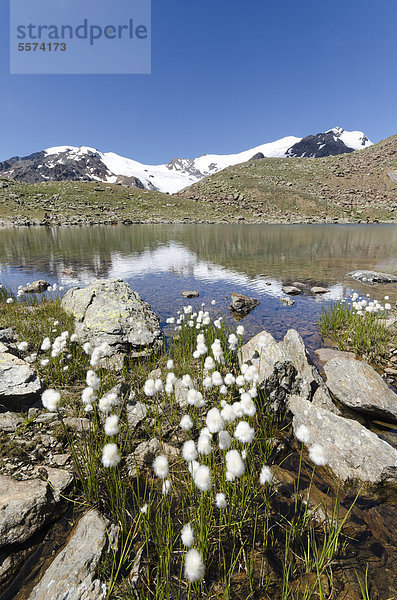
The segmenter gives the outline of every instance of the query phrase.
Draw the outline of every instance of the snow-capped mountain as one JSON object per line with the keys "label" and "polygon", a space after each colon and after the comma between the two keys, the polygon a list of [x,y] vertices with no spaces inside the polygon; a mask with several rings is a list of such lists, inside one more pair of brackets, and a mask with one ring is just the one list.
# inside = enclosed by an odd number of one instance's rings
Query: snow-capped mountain
{"label": "snow-capped mountain", "polygon": [[103,153],[93,148],[87,147],[60,146],[49,148],[25,157],[14,157],[0,163],[0,175],[32,183],[49,180],[67,180],[94,181],[112,183],[120,183],[162,192],[175,193],[210,175],[230,166],[245,162],[254,158],[258,159],[268,157],[318,157],[346,153],[373,145],[361,131],[347,132],[338,126],[326,132],[301,138],[289,136],[273,142],[263,144],[239,153],[225,155],[207,154],[194,159],[176,158],[165,164],[159,165],[146,165],[132,159],[123,157],[111,152]]}

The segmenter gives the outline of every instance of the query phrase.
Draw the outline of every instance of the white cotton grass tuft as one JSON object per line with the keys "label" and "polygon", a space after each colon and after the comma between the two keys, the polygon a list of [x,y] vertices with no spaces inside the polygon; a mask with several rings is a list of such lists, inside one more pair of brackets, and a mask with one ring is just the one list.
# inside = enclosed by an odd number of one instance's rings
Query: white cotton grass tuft
{"label": "white cotton grass tuft", "polygon": [[240,325],[239,325],[236,330],[237,335],[242,336],[244,334],[245,330],[244,326]]}
{"label": "white cotton grass tuft", "polygon": [[150,397],[155,395],[156,393],[155,383],[154,379],[150,378],[146,380],[144,386],[144,392],[147,397]]}
{"label": "white cotton grass tuft", "polygon": [[88,386],[93,388],[94,392],[98,390],[100,386],[100,379],[95,373],[93,370],[88,370],[86,376],[86,382]]}
{"label": "white cotton grass tuft", "polygon": [[105,434],[108,436],[113,436],[118,434],[119,432],[119,417],[116,415],[111,415],[106,418],[106,419],[104,427]]}
{"label": "white cotton grass tuft", "polygon": [[230,404],[226,403],[222,409],[220,413],[225,422],[231,423],[232,422],[236,419],[236,416],[233,408]]}
{"label": "white cotton grass tuft", "polygon": [[188,414],[185,414],[181,419],[180,423],[180,427],[185,431],[189,431],[193,426],[193,422],[191,418]]}
{"label": "white cotton grass tuft", "polygon": [[22,352],[25,352],[28,348],[28,342],[24,341],[22,341],[17,345],[17,349]]}
{"label": "white cotton grass tuft", "polygon": [[211,435],[203,430],[200,433],[197,443],[197,449],[199,454],[207,456],[211,454],[212,450],[211,437]]}
{"label": "white cotton grass tuft", "polygon": [[41,345],[41,349],[42,351],[46,351],[50,350],[51,346],[51,341],[49,337],[45,337]]}
{"label": "white cotton grass tuft", "polygon": [[328,462],[328,457],[322,445],[316,443],[312,445],[309,449],[309,456],[313,463],[317,466],[323,466],[327,464]]}
{"label": "white cotton grass tuft", "polygon": [[296,428],[295,433],[296,438],[302,443],[306,444],[306,445],[310,444],[311,440],[311,434],[310,430],[306,425],[302,424]]}
{"label": "white cotton grass tuft", "polygon": [[245,470],[245,465],[243,460],[238,450],[233,449],[228,451],[226,455],[226,464],[227,474],[226,476],[229,481],[233,481],[236,477],[240,477],[244,474]]}
{"label": "white cotton grass tuft", "polygon": [[224,429],[225,424],[223,419],[218,408],[214,407],[208,411],[206,419],[206,425],[210,433],[217,433]]}
{"label": "white cotton grass tuft", "polygon": [[263,466],[260,475],[260,484],[263,485],[270,484],[273,478],[273,476],[271,470],[267,465]]}
{"label": "white cotton grass tuft", "polygon": [[219,448],[222,450],[229,450],[229,447],[230,449],[232,443],[232,439],[228,431],[224,430],[223,430],[218,433],[219,442]]}
{"label": "white cotton grass tuft", "polygon": [[174,367],[174,361],[171,359],[169,359],[166,364],[167,370],[172,370]]}
{"label": "white cotton grass tuft", "polygon": [[251,443],[255,436],[255,432],[253,428],[245,421],[240,421],[236,427],[234,435],[236,439],[242,443]]}
{"label": "white cotton grass tuft", "polygon": [[61,396],[59,392],[53,389],[46,389],[42,395],[42,403],[45,408],[51,412],[56,412],[59,406]]}
{"label": "white cotton grass tuft", "polygon": [[181,532],[181,536],[182,542],[185,547],[189,548],[193,545],[194,541],[194,534],[193,529],[190,523],[187,523],[183,528]]}
{"label": "white cotton grass tuft", "polygon": [[190,549],[187,553],[185,559],[185,565],[184,570],[185,578],[191,582],[195,582],[200,580],[204,577],[205,571],[205,567],[200,552],[196,549]]}
{"label": "white cotton grass tuft", "polygon": [[211,472],[208,466],[204,465],[200,465],[194,472],[193,478],[196,486],[200,491],[205,492],[210,491],[212,484],[212,479]]}
{"label": "white cotton grass tuft", "polygon": [[41,366],[46,367],[49,363],[49,359],[42,359],[40,362]]}
{"label": "white cotton grass tuft", "polygon": [[216,496],[215,501],[216,499],[216,506],[220,509],[224,509],[227,507],[227,503],[225,494],[223,493],[217,493]]}
{"label": "white cotton grass tuft", "polygon": [[159,455],[154,459],[153,464],[153,468],[156,476],[162,479],[166,479],[168,475],[169,471],[168,459],[166,455]]}
{"label": "white cotton grass tuft", "polygon": [[102,463],[105,468],[111,468],[116,466],[120,462],[121,458],[118,452],[117,444],[113,443],[108,443],[103,447],[102,456]]}
{"label": "white cotton grass tuft", "polygon": [[196,445],[194,441],[193,440],[189,440],[184,443],[182,450],[182,455],[184,459],[186,462],[190,462],[196,459],[198,455]]}

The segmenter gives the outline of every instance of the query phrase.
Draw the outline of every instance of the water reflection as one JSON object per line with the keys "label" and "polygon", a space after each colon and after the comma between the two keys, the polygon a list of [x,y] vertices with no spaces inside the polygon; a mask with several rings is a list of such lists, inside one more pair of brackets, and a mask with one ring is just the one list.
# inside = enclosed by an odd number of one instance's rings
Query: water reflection
{"label": "water reflection", "polygon": [[[384,293],[397,300],[397,286],[370,288],[356,283],[347,277],[349,270],[367,268],[397,270],[397,225],[346,225],[338,226],[308,225],[286,226],[262,225],[254,226],[230,225],[137,225],[44,229],[0,229],[0,275],[2,283],[14,287],[40,277],[59,282],[66,287],[86,284],[97,277],[122,277],[148,301],[164,320],[181,306],[180,289],[195,288],[200,292],[200,302],[216,299],[222,311],[226,311],[231,291],[254,295],[261,301],[260,306],[245,320],[252,333],[265,326],[279,338],[290,327],[297,327],[311,348],[319,344],[317,332],[322,303],[340,298],[353,287],[382,300]],[[326,285],[330,291],[324,297],[296,296],[294,307],[287,307],[279,302],[283,282],[295,280]]]}

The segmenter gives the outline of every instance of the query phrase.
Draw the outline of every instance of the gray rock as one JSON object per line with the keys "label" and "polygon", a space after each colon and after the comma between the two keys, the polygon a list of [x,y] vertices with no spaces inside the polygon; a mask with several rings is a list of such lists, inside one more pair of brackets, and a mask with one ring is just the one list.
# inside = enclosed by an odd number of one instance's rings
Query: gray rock
{"label": "gray rock", "polygon": [[0,547],[10,544],[25,542],[38,530],[42,527],[55,508],[55,500],[48,484],[44,481],[37,479],[28,480],[19,482],[10,477],[6,476],[0,475]]}
{"label": "gray rock", "polygon": [[127,418],[130,429],[135,429],[146,417],[147,411],[147,407],[145,403],[137,402],[133,404],[129,402],[126,407],[127,414]]}
{"label": "gray rock", "polygon": [[195,290],[182,290],[181,292],[181,296],[184,298],[192,298],[199,297],[199,292]]}
{"label": "gray rock", "polygon": [[283,288],[282,289],[285,294],[292,295],[297,295],[302,293],[302,291],[300,288],[293,285],[288,285],[290,286],[283,286]]}
{"label": "gray rock", "polygon": [[317,407],[325,409],[337,415],[342,415],[342,414],[338,407],[334,403],[328,390],[325,386],[320,386],[315,392],[312,399],[312,404]]}
{"label": "gray rock", "polygon": [[329,292],[329,289],[319,286],[312,286],[310,290],[313,294],[322,295],[320,294],[325,294]]}
{"label": "gray rock", "polygon": [[72,430],[76,432],[89,431],[90,427],[90,421],[88,418],[82,417],[68,417],[64,419],[64,423],[68,429]]}
{"label": "gray rock", "polygon": [[10,353],[4,352],[0,354],[0,404],[14,411],[18,411],[19,409],[33,405],[39,399],[42,388],[42,383],[30,366],[26,362]]}
{"label": "gray rock", "polygon": [[76,318],[76,332],[81,342],[90,342],[94,345],[98,345],[103,342],[107,342],[111,347],[113,355],[123,355],[127,353],[133,357],[144,356],[161,346],[162,336],[159,317],[152,310],[128,284],[119,279],[105,279],[95,281],[84,289],[72,288],[65,295],[62,300],[62,307]]}
{"label": "gray rock", "polygon": [[258,367],[259,377],[259,385],[265,383],[274,373],[276,365],[290,363],[294,367],[296,375],[295,379],[300,380],[301,392],[308,400],[317,387],[324,384],[324,383],[316,368],[311,362],[302,339],[298,332],[291,328],[284,337],[283,341],[277,342],[269,332],[265,331],[258,334],[242,347],[240,354],[240,363],[250,362]]}
{"label": "gray rock", "polygon": [[356,355],[352,352],[339,351],[339,350],[332,348],[320,348],[314,351],[314,352],[317,357],[321,363],[325,363],[332,359],[336,357],[348,359],[355,359]]}
{"label": "gray rock", "polygon": [[11,412],[6,412],[4,413],[0,413],[0,430],[7,433],[11,433],[15,432],[16,428],[24,421],[20,416],[15,413]]}
{"label": "gray rock", "polygon": [[153,438],[148,441],[141,442],[136,448],[133,455],[126,456],[126,461],[128,472],[130,477],[135,477],[137,472],[136,467],[150,467],[155,457],[159,454],[164,453],[170,457],[179,455],[179,450],[173,446],[165,443],[161,443],[157,438]]}
{"label": "gray rock", "polygon": [[371,366],[361,361],[336,357],[327,362],[324,367],[328,388],[338,401],[350,408],[373,417],[378,417],[393,422],[397,422],[397,396],[387,385]]}
{"label": "gray rock", "polygon": [[247,315],[254,308],[260,304],[260,303],[257,299],[245,296],[246,295],[238,294],[232,291],[231,296],[231,309],[241,315]]}
{"label": "gray rock", "polygon": [[25,293],[41,293],[45,292],[50,285],[50,283],[44,280],[37,280],[27,286],[23,288],[22,288]]}
{"label": "gray rock", "polygon": [[75,600],[99,600],[106,598],[106,586],[94,577],[96,568],[103,554],[107,549],[109,541],[108,535],[109,523],[95,510],[91,510],[81,518],[66,546],[56,557],[44,574],[41,580],[34,588],[30,595],[28,600]]}
{"label": "gray rock", "polygon": [[349,273],[347,275],[357,280],[365,283],[374,284],[380,283],[382,284],[393,283],[397,282],[397,276],[390,274],[368,270],[357,270]]}
{"label": "gray rock", "polygon": [[388,480],[397,481],[397,451],[376,435],[357,422],[334,414],[327,410],[314,406],[310,402],[296,396],[290,398],[288,406],[293,415],[293,425],[294,431],[301,425],[305,425],[309,428],[311,435],[311,443],[318,443],[324,448],[329,460],[328,464],[331,469],[341,481],[354,480],[376,484]]}

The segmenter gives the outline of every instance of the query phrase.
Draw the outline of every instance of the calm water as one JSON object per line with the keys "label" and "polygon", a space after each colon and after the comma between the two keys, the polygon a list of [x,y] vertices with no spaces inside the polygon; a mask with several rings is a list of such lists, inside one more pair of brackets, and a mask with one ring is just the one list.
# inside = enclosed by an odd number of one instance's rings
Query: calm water
{"label": "calm water", "polygon": [[[252,334],[265,327],[279,339],[291,327],[297,327],[311,350],[320,344],[317,325],[323,304],[341,298],[354,289],[381,300],[385,294],[397,301],[397,286],[370,287],[361,285],[346,277],[349,271],[359,268],[372,268],[389,272],[397,272],[397,225],[298,225],[294,226],[254,225],[138,225],[134,226],[103,226],[79,228],[60,228],[0,229],[0,282],[12,288],[43,277],[64,286],[84,285],[98,277],[120,277],[129,282],[161,317],[163,322],[185,303],[180,296],[181,289],[197,289],[201,297],[190,302],[197,304],[216,299],[216,313],[228,314],[229,297],[232,291],[257,297],[261,303],[244,321],[247,331]],[[282,283],[299,281],[324,285],[331,291],[323,297],[297,296],[293,307],[284,306],[280,301]]]}

